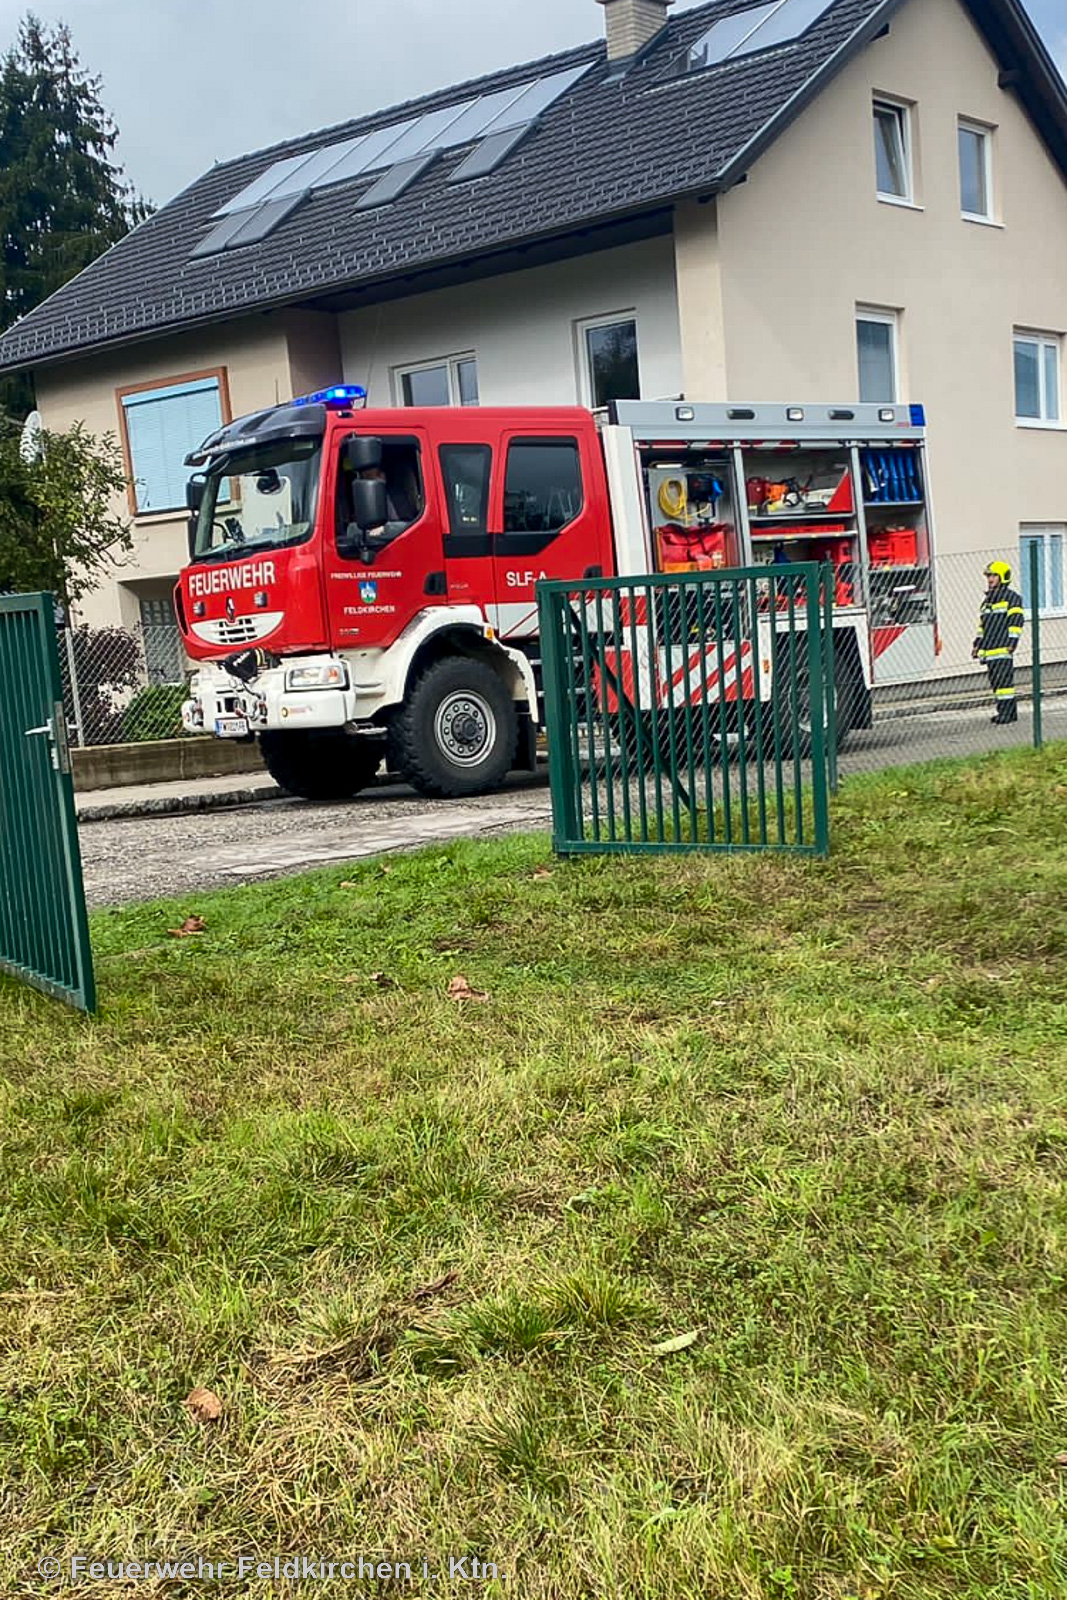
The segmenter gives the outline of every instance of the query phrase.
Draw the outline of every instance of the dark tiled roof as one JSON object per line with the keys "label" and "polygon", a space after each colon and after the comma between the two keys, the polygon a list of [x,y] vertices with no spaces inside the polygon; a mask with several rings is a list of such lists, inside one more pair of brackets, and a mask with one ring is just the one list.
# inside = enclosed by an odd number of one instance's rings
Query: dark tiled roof
{"label": "dark tiled roof", "polygon": [[[686,194],[713,190],[738,176],[818,87],[879,25],[900,0],[839,0],[794,44],[682,77],[678,60],[716,18],[744,8],[741,0],[718,0],[674,18],[642,59],[621,77],[609,70],[602,42],[521,66],[216,166],[0,338],[0,370],[39,365],[88,351],[230,318],[270,306],[313,303],[346,290],[384,285],[396,277],[647,211]],[[373,178],[314,193],[265,240],[242,249],[192,260],[190,252],[209,230],[213,213],[277,161],[465,99],[580,64],[589,69],[552,107],[496,171],[466,184],[447,183],[464,152],[451,151],[434,163],[400,198],[385,207],[359,212],[354,205]],[[972,0],[995,10],[1016,0]]]}

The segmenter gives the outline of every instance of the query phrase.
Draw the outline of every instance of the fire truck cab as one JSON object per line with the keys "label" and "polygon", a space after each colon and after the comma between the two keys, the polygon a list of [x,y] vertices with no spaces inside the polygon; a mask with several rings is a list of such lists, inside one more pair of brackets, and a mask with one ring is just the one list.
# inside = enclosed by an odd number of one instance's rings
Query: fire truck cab
{"label": "fire truck cab", "polygon": [[267,768],[285,790],[310,798],[346,798],[370,782],[383,758],[425,794],[449,797],[487,792],[517,766],[533,767],[540,717],[536,585],[542,581],[816,559],[833,569],[835,644],[848,655],[852,688],[844,722],[868,722],[875,660],[904,641],[918,670],[935,648],[922,411],[915,407],[754,407],[618,402],[606,420],[578,408],[365,408],[361,389],[341,385],[226,424],[189,457],[190,559],[174,594],[186,651],[199,664],[182,717],[187,730],[260,741]]}

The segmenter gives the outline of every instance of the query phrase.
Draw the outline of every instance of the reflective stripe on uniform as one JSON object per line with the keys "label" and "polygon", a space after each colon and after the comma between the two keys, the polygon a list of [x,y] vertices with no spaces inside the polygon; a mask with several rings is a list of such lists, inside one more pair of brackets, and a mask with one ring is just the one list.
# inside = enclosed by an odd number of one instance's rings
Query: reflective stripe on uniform
{"label": "reflective stripe on uniform", "polygon": [[1016,699],[1016,691],[1014,687],[1008,687],[1006,688],[998,688],[994,690],[994,697],[997,699]]}
{"label": "reflective stripe on uniform", "polygon": [[987,660],[1007,657],[1011,655],[1011,650],[1007,647],[994,647],[979,651],[983,660]]}

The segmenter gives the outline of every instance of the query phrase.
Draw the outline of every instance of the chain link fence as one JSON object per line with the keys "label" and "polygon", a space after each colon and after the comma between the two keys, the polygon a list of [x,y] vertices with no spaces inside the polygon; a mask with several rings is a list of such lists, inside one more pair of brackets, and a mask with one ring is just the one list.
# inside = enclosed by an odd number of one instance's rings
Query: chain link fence
{"label": "chain link fence", "polygon": [[[873,685],[870,697],[870,727],[851,725],[840,740],[840,775],[1002,749],[1067,736],[1067,609],[1064,604],[1064,552],[1052,537],[1035,533],[1024,540],[1023,546],[940,556],[934,562],[931,610],[922,610],[922,580],[905,568],[871,568],[869,575]],[[987,591],[985,568],[992,562],[1004,562],[1011,568],[1010,589],[1022,599],[1023,625],[1007,669],[973,656],[980,610]],[[835,655],[837,706],[855,699],[856,663],[838,648]],[[1010,677],[1018,720],[1001,721],[1006,700],[1002,684]]]}
{"label": "chain link fence", "polygon": [[162,625],[141,627],[63,628],[59,630],[59,650],[70,742],[77,746],[122,744],[183,737],[180,708],[187,695],[184,655],[175,628]]}
{"label": "chain link fence", "polygon": [[[873,670],[864,671],[853,645],[842,648],[845,614],[835,615],[835,674],[838,710],[863,706],[864,716],[846,714],[840,746],[840,775],[1033,743],[1035,732],[1046,739],[1067,738],[1067,556],[1060,531],[1035,531],[1024,536],[1022,546],[937,556],[932,575],[902,567],[872,565],[867,576]],[[61,628],[59,642],[71,743],[101,745],[183,737],[179,708],[186,697],[187,666],[176,627],[162,615],[158,624],[148,621],[137,627]],[[993,724],[995,701],[987,664],[972,657],[979,611],[986,591],[985,567],[992,561],[1006,561],[1012,570],[1011,587],[1020,595],[1024,610],[1023,630],[1012,660],[1019,720]],[[1035,642],[1039,643],[1039,671],[1035,673]]]}

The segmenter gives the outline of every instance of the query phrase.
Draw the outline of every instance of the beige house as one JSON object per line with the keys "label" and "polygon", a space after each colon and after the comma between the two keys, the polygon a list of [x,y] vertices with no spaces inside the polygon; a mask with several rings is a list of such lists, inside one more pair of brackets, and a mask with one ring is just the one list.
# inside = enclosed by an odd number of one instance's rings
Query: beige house
{"label": "beige house", "polygon": [[[81,608],[87,623],[151,623],[157,674],[181,672],[181,647],[168,629],[170,587],[185,556],[184,455],[218,422],[336,382],[364,383],[372,404],[604,403],[613,398],[921,402],[927,411],[939,554],[1039,549],[1042,610],[1067,653],[1067,405],[1063,377],[1067,306],[1067,91],[1018,0],[724,0],[667,19],[669,0],[603,0],[607,40],[216,167],[0,340],[0,370],[32,369],[45,425],[116,433],[126,454],[135,557]],[[943,623],[962,661],[977,593],[943,601]]]}

